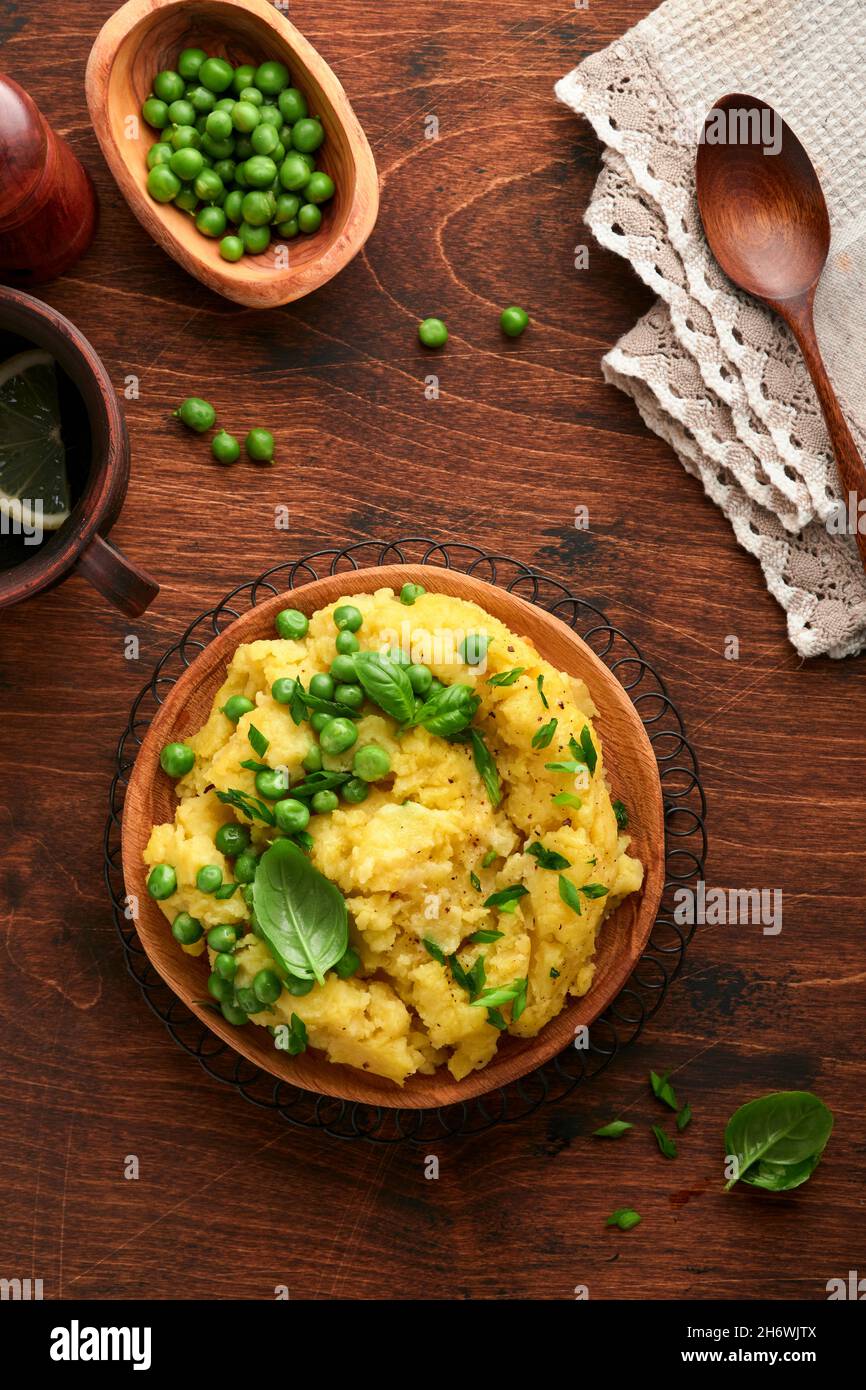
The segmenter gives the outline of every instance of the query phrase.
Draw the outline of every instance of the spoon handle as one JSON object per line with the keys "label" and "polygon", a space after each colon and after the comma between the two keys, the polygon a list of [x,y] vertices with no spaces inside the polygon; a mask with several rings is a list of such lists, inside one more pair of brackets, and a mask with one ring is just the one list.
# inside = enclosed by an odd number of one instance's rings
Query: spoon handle
{"label": "spoon handle", "polygon": [[828,375],[819,347],[813,319],[814,289],[798,299],[775,303],[774,307],[786,321],[797,339],[816,391],[835,454],[846,507],[853,496],[853,516],[855,520],[855,538],[864,568],[866,570],[866,535],[860,531],[860,502],[864,502],[864,518],[866,518],[866,468],[841,409],[838,398]]}

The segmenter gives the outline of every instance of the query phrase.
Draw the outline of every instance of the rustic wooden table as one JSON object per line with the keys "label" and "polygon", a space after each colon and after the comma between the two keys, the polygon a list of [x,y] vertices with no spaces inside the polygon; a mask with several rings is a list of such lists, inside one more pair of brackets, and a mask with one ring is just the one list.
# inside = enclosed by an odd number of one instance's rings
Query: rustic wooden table
{"label": "rustic wooden table", "polygon": [[[571,1299],[580,1284],[595,1298],[824,1298],[826,1281],[864,1263],[863,1116],[862,763],[850,734],[864,712],[863,661],[800,663],[787,642],[781,613],[724,520],[623,396],[602,383],[598,359],[650,300],[625,265],[590,244],[588,271],[574,270],[574,244],[591,240],[580,219],[599,165],[595,136],[552,98],[553,80],[648,11],[648,0],[612,0],[580,10],[565,0],[427,3],[292,0],[291,15],[341,75],[374,147],[383,185],[380,222],[363,255],[319,294],[280,311],[246,312],[207,293],[152,244],[121,201],[89,130],[82,84],[87,52],[112,0],[67,0],[63,7],[5,6],[0,23],[4,67],[27,87],[93,172],[102,202],[101,231],[87,258],[42,295],[77,322],[102,355],[120,392],[136,376],[141,394],[125,404],[134,454],[133,484],[114,538],[163,583],[153,611],[136,624],[115,614],[80,580],[0,616],[2,1022],[2,1276],[43,1278],[46,1297],[268,1297],[284,1282],[294,1297]],[[238,581],[316,546],[411,533],[479,543],[546,568],[607,609],[657,663],[683,711],[700,757],[710,805],[711,885],[784,889],[784,930],[770,937],[757,926],[701,928],[664,1007],[635,1046],[565,1104],[479,1138],[438,1145],[439,1180],[424,1179],[424,1150],[341,1142],[291,1127],[210,1079],[172,1043],[127,976],[102,883],[101,839],[115,741],[151,665],[189,620]],[[774,1088],[814,1088],[834,1107],[837,1127],[818,1175],[791,1197],[721,1192],[723,1122],[742,1101]],[[167,414],[190,391],[207,393],[240,430],[265,422],[278,433],[279,467],[220,470]],[[659,1117],[645,1077],[668,1066],[696,1115],[674,1163],[660,1158],[647,1126]],[[448,319],[452,340],[435,362],[416,345],[415,322],[430,312]],[[518,347],[502,342],[495,319],[502,304],[525,303],[535,322]],[[587,1134],[616,1113],[638,1122],[626,1142],[604,1145]],[[629,1235],[603,1228],[610,1209],[630,1203],[644,1223]],[[425,400],[424,375],[440,374],[441,399]],[[276,505],[289,507],[291,533],[274,532]],[[727,635],[740,637],[739,661],[723,658]],[[574,529],[579,505],[589,506],[591,530]],[[428,115],[439,118],[439,141],[424,138]],[[139,660],[126,659],[128,634],[140,638]],[[128,1155],[139,1159],[138,1180],[124,1177]]]}

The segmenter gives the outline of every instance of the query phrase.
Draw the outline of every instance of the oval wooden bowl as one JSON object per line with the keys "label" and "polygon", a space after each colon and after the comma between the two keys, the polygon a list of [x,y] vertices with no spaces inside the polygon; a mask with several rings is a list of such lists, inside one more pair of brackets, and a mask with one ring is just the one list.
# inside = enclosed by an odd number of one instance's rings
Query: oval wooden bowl
{"label": "oval wooden bowl", "polygon": [[[371,149],[340,82],[311,44],[265,0],[130,0],[103,25],[91,52],[86,71],[86,91],[91,120],[110,169],[136,217],[160,245],[189,272],[221,295],[248,307],[265,308],[290,302],[320,287],[340,271],[362,247],[375,224],[378,208],[378,179]],[[323,208],[324,219],[319,232],[287,242],[289,266],[276,268],[270,251],[231,264],[220,257],[217,240],[199,234],[191,217],[173,205],[160,205],[146,192],[146,153],[159,136],[139,116],[156,72],[174,66],[181,50],[191,45],[237,64],[275,58],[288,64],[293,82],[305,93],[311,112],[320,117],[326,132],[320,164],[333,178],[337,189],[334,199]],[[127,135],[129,117],[139,120],[139,138],[130,140]]]}
{"label": "oval wooden bowl", "polygon": [[[617,995],[640,957],[653,926],[664,883],[665,856],[662,796],[656,761],[644,727],[626,692],[603,662],[562,621],[518,597],[472,577],[443,568],[414,565],[392,565],[329,576],[268,600],[234,622],[200,654],[172,689],[150,727],[139,752],[126,794],[123,816],[122,855],[126,892],[139,899],[137,930],[151,963],[182,1001],[214,1032],[252,1063],[295,1086],[321,1094],[388,1107],[433,1108],[469,1099],[526,1075],[567,1046],[580,1025],[589,1025]],[[646,866],[642,891],[627,898],[605,923],[598,940],[595,980],[588,994],[570,1004],[533,1039],[504,1036],[489,1066],[457,1082],[443,1066],[433,1076],[413,1075],[402,1088],[386,1079],[328,1061],[323,1053],[309,1052],[293,1058],[276,1050],[266,1029],[253,1025],[236,1030],[212,1010],[195,1002],[205,995],[206,963],[181,951],[170,934],[167,919],[147,893],[142,855],[154,824],[172,820],[177,802],[172,785],[159,769],[159,752],[167,742],[188,737],[208,718],[214,694],[224,679],[228,662],[239,644],[272,635],[274,615],[288,604],[310,614],[342,596],[389,586],[397,590],[406,582],[422,582],[427,589],[472,601],[534,643],[540,654],[558,668],[585,679],[600,713],[597,720],[608,777],[615,792],[623,795],[628,803],[633,850]]]}

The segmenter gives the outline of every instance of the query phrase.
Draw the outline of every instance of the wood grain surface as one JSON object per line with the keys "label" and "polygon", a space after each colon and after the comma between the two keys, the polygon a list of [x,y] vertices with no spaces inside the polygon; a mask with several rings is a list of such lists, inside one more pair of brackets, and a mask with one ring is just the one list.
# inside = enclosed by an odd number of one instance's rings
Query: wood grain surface
{"label": "wood grain surface", "polygon": [[[643,0],[568,1],[402,0],[292,0],[291,18],[334,68],[369,136],[383,181],[380,221],[363,254],[317,294],[268,314],[232,307],[189,277],[143,234],[104,165],[88,122],[82,82],[88,51],[111,0],[67,0],[63,7],[5,5],[0,21],[3,61],[93,172],[102,203],[99,237],[83,262],[42,294],[86,331],[123,393],[133,448],[133,482],[114,539],[164,585],[154,609],[136,624],[112,611],[79,579],[0,616],[0,808],[2,1277],[42,1277],[46,1297],[270,1297],[281,1282],[298,1298],[569,1298],[584,1284],[593,1298],[824,1298],[826,1281],[864,1265],[863,852],[863,661],[801,663],[787,643],[783,616],[724,520],[622,396],[601,382],[599,356],[650,302],[629,269],[594,246],[580,219],[599,166],[595,137],[551,96],[553,80],[649,10]],[[700,927],[679,980],[638,1044],[567,1102],[475,1140],[438,1143],[439,1179],[425,1178],[425,1151],[339,1142],[289,1127],[211,1080],[169,1038],[126,973],[101,879],[101,838],[115,742],[151,665],[193,617],[239,580],[316,546],[411,533],[477,542],[546,568],[604,607],[656,661],[689,724],[710,800],[710,885],[784,890],[783,931],[769,936],[757,925]],[[789,1197],[721,1190],[722,1129],[732,1110],[757,1093],[789,1087],[814,1088],[836,1111],[836,1128],[816,1177]],[[233,432],[264,423],[278,435],[277,467],[220,469],[168,414],[191,391],[208,394]],[[645,1077],[668,1067],[695,1114],[674,1162],[659,1155],[648,1126],[661,1117]],[[414,339],[417,319],[436,312],[452,333],[444,354],[426,356]],[[502,341],[496,314],[509,301],[526,305],[535,322],[519,343]],[[617,1114],[636,1123],[625,1140],[604,1144],[589,1133]],[[634,1232],[604,1230],[607,1213],[630,1204],[643,1214]],[[291,532],[274,530],[274,507],[289,507]],[[575,244],[589,244],[589,270],[574,270]],[[425,399],[424,377],[440,376],[440,399]],[[591,529],[575,530],[575,507],[587,505]],[[439,140],[425,139],[427,116],[439,117]],[[725,660],[727,637],[739,638],[739,660]],[[124,1177],[128,1155],[139,1159],[138,1179]]]}

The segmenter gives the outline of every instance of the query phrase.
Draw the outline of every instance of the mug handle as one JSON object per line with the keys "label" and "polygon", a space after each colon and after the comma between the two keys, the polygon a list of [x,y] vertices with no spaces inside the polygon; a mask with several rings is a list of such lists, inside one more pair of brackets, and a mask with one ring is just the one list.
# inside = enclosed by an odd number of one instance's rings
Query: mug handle
{"label": "mug handle", "polygon": [[97,533],[81,555],[75,568],[94,588],[126,615],[134,618],[142,615],[159,593],[159,584],[144,571],[138,568]]}

